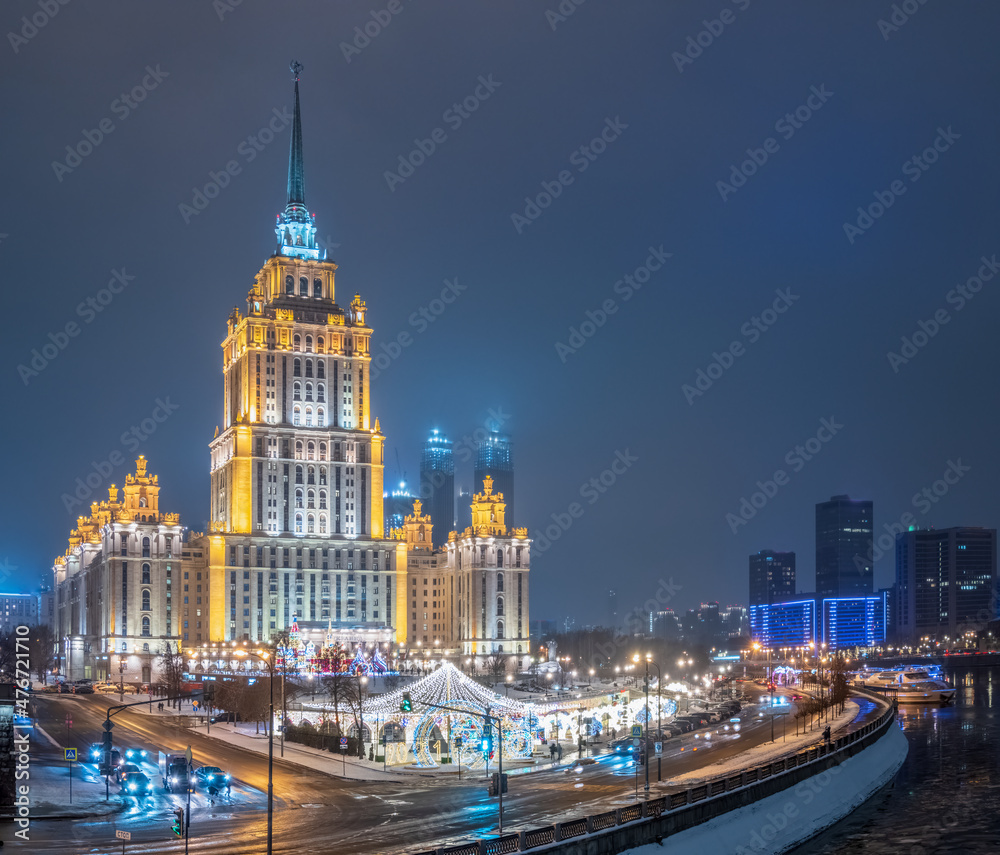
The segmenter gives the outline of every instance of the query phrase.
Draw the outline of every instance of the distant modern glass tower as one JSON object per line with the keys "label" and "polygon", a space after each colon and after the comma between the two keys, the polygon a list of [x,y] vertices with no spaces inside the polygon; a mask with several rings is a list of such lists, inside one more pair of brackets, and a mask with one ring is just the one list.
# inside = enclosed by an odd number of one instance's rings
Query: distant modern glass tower
{"label": "distant modern glass tower", "polygon": [[794,552],[779,552],[771,550],[762,550],[749,556],[749,605],[766,605],[794,599],[796,588],[796,557]]}
{"label": "distant modern glass tower", "polygon": [[473,493],[482,490],[483,481],[488,476],[493,479],[493,491],[503,495],[506,505],[506,518],[513,522],[517,522],[514,498],[513,470],[510,438],[495,430],[478,443],[477,456],[474,472]]}
{"label": "distant modern glass tower", "polygon": [[980,629],[997,615],[997,529],[970,527],[954,527],[945,529],[913,530],[898,534],[896,538],[896,604],[894,624],[900,640],[915,640],[925,636],[940,638],[946,635],[954,638],[967,631]]}
{"label": "distant modern glass tower", "polygon": [[430,515],[433,526],[432,532],[433,546],[437,548],[448,542],[448,534],[456,528],[454,466],[452,442],[434,428],[423,446],[420,465],[420,496],[423,500],[426,512]]}
{"label": "distant modern glass tower", "polygon": [[389,538],[393,529],[403,529],[405,517],[413,513],[413,501],[416,497],[411,494],[403,480],[394,491],[383,493],[384,537]]}
{"label": "distant modern glass tower", "polygon": [[816,505],[816,594],[820,597],[838,597],[873,594],[872,540],[873,536],[873,503],[869,500],[853,501],[845,494]]}

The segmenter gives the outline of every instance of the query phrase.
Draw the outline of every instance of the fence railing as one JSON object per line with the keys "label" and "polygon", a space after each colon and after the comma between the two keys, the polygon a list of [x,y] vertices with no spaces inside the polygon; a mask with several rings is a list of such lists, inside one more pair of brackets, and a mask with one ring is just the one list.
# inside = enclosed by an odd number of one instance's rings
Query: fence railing
{"label": "fence railing", "polygon": [[[875,720],[826,744],[807,749],[798,753],[703,783],[697,786],[624,807],[539,828],[427,851],[414,855],[498,855],[502,853],[525,852],[535,848],[632,823],[649,821],[668,813],[721,798],[733,792],[758,783],[790,774],[800,767],[846,753],[858,742],[887,730],[895,720],[896,708],[891,706]],[[869,696],[885,700],[872,691]]]}

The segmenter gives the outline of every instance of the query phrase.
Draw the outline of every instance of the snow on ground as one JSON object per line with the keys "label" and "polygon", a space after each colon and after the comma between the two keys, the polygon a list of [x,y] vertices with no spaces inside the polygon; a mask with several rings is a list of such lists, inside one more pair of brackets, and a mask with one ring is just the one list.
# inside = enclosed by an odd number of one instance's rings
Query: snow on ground
{"label": "snow on ground", "polygon": [[[756,765],[764,764],[785,755],[796,753],[822,740],[822,727],[797,736],[786,729],[784,741],[780,735],[780,723],[776,722],[776,741],[761,744],[730,758],[675,777],[665,782],[667,786],[684,783],[692,785],[703,780],[713,779],[728,774],[733,774]],[[848,701],[845,705],[844,712],[831,719],[829,723],[834,739],[839,730],[846,728],[854,719],[859,711],[858,704]]]}
{"label": "snow on ground", "polygon": [[778,855],[807,840],[841,819],[894,778],[906,756],[908,748],[907,740],[898,726],[892,725],[885,736],[869,748],[841,763],[790,788],[703,824],[671,836],[661,845],[653,843],[627,850],[623,855],[659,855],[667,850],[673,855],[729,855]]}

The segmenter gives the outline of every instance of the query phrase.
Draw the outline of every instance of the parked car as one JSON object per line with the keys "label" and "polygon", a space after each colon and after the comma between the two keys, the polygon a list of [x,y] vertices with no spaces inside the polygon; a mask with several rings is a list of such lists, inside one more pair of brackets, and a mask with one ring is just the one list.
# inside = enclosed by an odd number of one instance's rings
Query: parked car
{"label": "parked car", "polygon": [[676,719],[672,724],[681,729],[682,733],[686,733],[691,732],[694,728],[693,723],[685,719]]}
{"label": "parked car", "polygon": [[140,771],[129,775],[122,780],[122,787],[129,795],[142,796],[148,794],[150,787],[150,780],[145,774]]}
{"label": "parked car", "polygon": [[73,693],[74,684],[63,681],[58,684],[58,691],[61,693]]}
{"label": "parked car", "polygon": [[243,720],[241,714],[237,712],[225,712],[216,715],[211,718],[211,723],[242,722]]}
{"label": "parked car", "polygon": [[82,683],[80,684],[76,684],[73,688],[73,694],[91,694],[96,693],[92,685],[88,683]]}

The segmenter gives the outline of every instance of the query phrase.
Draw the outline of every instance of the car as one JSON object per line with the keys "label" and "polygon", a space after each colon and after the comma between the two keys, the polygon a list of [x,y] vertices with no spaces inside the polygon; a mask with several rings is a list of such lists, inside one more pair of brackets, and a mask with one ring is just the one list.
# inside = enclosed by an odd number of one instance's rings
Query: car
{"label": "car", "polygon": [[691,732],[694,728],[693,723],[684,719],[676,719],[672,724],[677,727],[680,728],[682,733],[686,733]]}
{"label": "car", "polygon": [[626,754],[641,753],[644,746],[644,740],[640,738],[630,737],[616,739],[609,746],[613,753],[620,754]]}
{"label": "car", "polygon": [[663,730],[670,734],[675,736],[681,734],[686,731],[678,724],[673,722],[663,725]]}
{"label": "car", "polygon": [[124,783],[128,776],[138,773],[142,773],[140,767],[133,763],[125,762],[118,766],[117,775],[120,782]]}
{"label": "car", "polygon": [[137,748],[129,748],[125,750],[125,757],[128,762],[135,763],[143,762],[147,760],[148,754],[146,750]]}
{"label": "car", "polygon": [[195,771],[195,776],[198,782],[207,789],[223,789],[232,777],[216,766],[203,766]]}
{"label": "car", "polygon": [[59,693],[73,693],[73,684],[65,682],[60,682],[58,685],[58,689]]}
{"label": "car", "polygon": [[103,757],[104,753],[104,747],[102,743],[91,743],[83,757],[83,762],[90,762],[99,763]]}
{"label": "car", "polygon": [[242,722],[243,720],[241,714],[237,712],[225,712],[216,715],[211,718],[211,723],[223,723]]}
{"label": "car", "polygon": [[73,690],[73,694],[91,694],[96,693],[92,685],[88,683],[83,683],[74,685]]}
{"label": "car", "polygon": [[137,771],[122,779],[122,789],[131,795],[141,796],[147,794],[150,788],[150,780],[143,772]]}
{"label": "car", "polygon": [[105,757],[100,760],[97,772],[101,775],[110,775],[115,774],[122,761],[121,752],[117,749],[112,749],[110,753],[110,763],[106,762]]}

